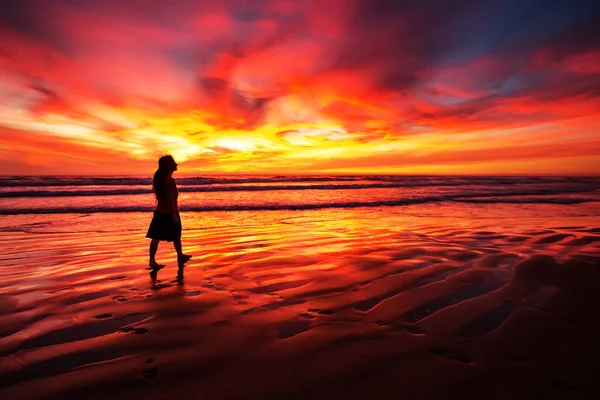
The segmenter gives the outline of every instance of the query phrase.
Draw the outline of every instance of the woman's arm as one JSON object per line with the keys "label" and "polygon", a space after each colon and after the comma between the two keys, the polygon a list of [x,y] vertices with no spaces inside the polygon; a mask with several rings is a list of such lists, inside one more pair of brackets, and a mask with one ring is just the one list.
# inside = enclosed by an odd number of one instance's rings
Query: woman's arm
{"label": "woman's arm", "polygon": [[168,178],[168,183],[167,187],[168,199],[167,204],[170,212],[172,216],[174,222],[179,222],[178,214],[179,210],[178,209],[177,193],[176,184],[173,178]]}
{"label": "woman's arm", "polygon": [[178,205],[177,194],[175,186],[173,186],[173,191],[171,196],[172,204],[172,210],[174,214],[178,213],[179,212]]}

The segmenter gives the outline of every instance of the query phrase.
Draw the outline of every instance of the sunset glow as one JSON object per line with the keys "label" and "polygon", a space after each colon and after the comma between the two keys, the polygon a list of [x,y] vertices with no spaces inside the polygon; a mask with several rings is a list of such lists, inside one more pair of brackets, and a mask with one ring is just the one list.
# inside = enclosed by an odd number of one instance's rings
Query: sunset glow
{"label": "sunset glow", "polygon": [[551,8],[542,0],[530,2],[454,1],[429,0],[418,2],[344,0],[166,1],[152,0],[59,1],[9,0],[0,5],[0,165],[3,174],[145,174],[154,168],[157,157],[170,152],[182,166],[182,174],[251,173],[595,174],[600,173],[600,7],[589,1],[560,2]]}

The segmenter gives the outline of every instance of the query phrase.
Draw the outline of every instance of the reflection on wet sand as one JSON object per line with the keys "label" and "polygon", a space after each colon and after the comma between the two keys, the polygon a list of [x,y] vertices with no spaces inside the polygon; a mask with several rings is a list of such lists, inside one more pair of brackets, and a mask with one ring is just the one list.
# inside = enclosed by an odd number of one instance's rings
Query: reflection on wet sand
{"label": "reflection on wet sand", "polygon": [[595,217],[578,217],[575,207],[538,205],[537,212],[509,205],[489,209],[464,205],[442,206],[429,207],[326,210],[306,212],[184,213],[186,249],[195,257],[180,270],[170,248],[159,249],[158,258],[167,266],[159,271],[146,270],[145,215],[130,213],[117,228],[105,227],[102,215],[74,216],[71,225],[47,221],[32,228],[0,232],[4,245],[0,250],[0,397],[13,398],[74,396],[124,398],[133,396],[193,398],[199,393],[208,398],[287,398],[379,396],[386,399],[393,391],[417,398],[443,398],[450,390],[456,398],[559,398],[597,393],[591,366],[596,362],[600,324],[596,310],[600,302],[600,234]]}

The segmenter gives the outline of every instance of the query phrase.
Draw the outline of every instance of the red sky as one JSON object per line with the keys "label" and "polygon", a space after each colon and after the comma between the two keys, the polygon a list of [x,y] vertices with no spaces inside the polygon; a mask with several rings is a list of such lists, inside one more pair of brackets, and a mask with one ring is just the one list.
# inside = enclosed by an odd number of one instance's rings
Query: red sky
{"label": "red sky", "polygon": [[149,0],[61,1],[5,0],[0,7],[0,167],[3,174],[139,174],[154,170],[158,156],[172,153],[184,173],[423,173],[446,174],[600,174],[600,8],[591,0],[543,2],[458,0],[454,1],[279,0],[167,1]]}

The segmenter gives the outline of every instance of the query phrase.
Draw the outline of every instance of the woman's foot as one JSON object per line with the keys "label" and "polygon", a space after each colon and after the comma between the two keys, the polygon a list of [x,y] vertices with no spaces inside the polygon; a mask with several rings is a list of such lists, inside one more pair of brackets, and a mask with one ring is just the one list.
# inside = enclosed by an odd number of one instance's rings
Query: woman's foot
{"label": "woman's foot", "polygon": [[155,261],[149,263],[149,268],[153,271],[157,271],[165,267],[165,265],[163,264],[159,264]]}
{"label": "woman's foot", "polygon": [[183,266],[179,266],[177,274],[177,277],[175,281],[179,284],[183,284],[184,280],[184,271]]}
{"label": "woman's foot", "polygon": [[192,255],[182,254],[178,256],[178,265],[181,266],[182,266],[192,258]]}

